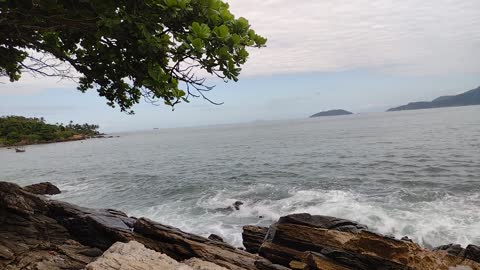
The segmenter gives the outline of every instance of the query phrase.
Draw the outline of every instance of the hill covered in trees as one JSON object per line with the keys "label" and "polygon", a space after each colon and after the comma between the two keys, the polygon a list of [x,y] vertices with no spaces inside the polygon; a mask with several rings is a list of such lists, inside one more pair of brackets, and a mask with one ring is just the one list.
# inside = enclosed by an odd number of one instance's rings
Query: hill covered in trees
{"label": "hill covered in trees", "polygon": [[320,117],[331,116],[336,116],[347,115],[351,115],[354,113],[345,110],[339,109],[335,109],[337,110],[332,110],[320,112],[315,114],[309,117],[312,118]]}
{"label": "hill covered in trees", "polygon": [[99,126],[97,125],[85,124],[75,124],[71,121],[68,125],[60,124],[47,124],[43,118],[30,118],[19,116],[4,116],[0,118],[0,146],[22,145],[57,142],[84,139],[88,137],[94,136],[99,134],[98,130]]}
{"label": "hill covered in trees", "polygon": [[401,106],[394,108],[389,109],[388,111],[416,110],[421,109],[426,109],[446,107],[470,106],[473,105],[480,105],[480,87],[477,88],[458,95],[452,96],[442,96],[437,98],[432,101],[428,102],[413,102],[406,105]]}

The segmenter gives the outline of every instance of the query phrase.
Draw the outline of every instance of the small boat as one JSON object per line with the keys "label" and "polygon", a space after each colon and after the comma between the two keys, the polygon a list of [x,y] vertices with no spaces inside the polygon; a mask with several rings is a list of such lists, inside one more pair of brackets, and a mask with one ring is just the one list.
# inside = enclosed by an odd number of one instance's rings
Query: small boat
{"label": "small boat", "polygon": [[25,148],[23,147],[16,147],[15,150],[17,153],[22,153],[26,152]]}

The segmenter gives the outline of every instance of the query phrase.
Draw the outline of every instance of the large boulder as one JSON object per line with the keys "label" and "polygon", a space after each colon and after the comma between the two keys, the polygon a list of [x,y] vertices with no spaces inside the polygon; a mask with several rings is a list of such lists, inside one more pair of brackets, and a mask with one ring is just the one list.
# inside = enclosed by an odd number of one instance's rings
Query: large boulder
{"label": "large boulder", "polygon": [[475,261],[479,263],[480,263],[480,246],[472,245],[468,245],[465,251],[465,258]]}
{"label": "large boulder", "polygon": [[34,184],[27,186],[26,185],[23,189],[31,193],[39,195],[56,195],[61,193],[60,189],[56,186],[49,182],[41,182],[43,183]]}
{"label": "large boulder", "polygon": [[434,251],[444,251],[452,255],[469,259],[476,262],[480,263],[480,247],[478,246],[473,245],[469,245],[465,248],[464,249],[461,245],[455,244],[447,244],[449,245],[445,245],[434,248]]}
{"label": "large boulder", "polygon": [[19,186],[15,184],[6,182],[0,182],[0,208],[10,212],[13,212],[22,216],[27,216],[31,215],[35,213],[44,212],[47,210],[47,206],[46,202],[37,196],[28,192],[24,190]]}
{"label": "large boulder", "polygon": [[254,254],[258,253],[259,249],[263,242],[266,235],[267,235],[268,229],[267,227],[264,227],[247,225],[243,227],[242,237],[243,241],[244,248],[245,246],[246,251]]}
{"label": "large boulder", "polygon": [[136,219],[128,217],[125,213],[119,211],[108,209],[93,209],[76,206],[68,203],[57,201],[49,201],[48,206],[48,216],[54,219],[68,230],[73,237],[82,244],[106,250],[112,245],[117,242],[127,242],[136,238],[133,235],[133,227]]}
{"label": "large boulder", "polygon": [[294,214],[286,216],[280,218],[277,224],[294,224],[306,226],[314,228],[320,228],[324,229],[351,232],[365,231],[369,229],[367,226],[354,221],[327,216],[313,215],[306,213],[302,213],[298,214]]}
{"label": "large boulder", "polygon": [[456,266],[468,267],[472,270],[480,270],[480,264],[468,258],[455,256],[443,250],[435,251],[426,250],[414,243],[390,238],[382,235],[367,231],[365,227],[354,222],[335,219],[330,217],[314,216],[305,214],[284,217],[270,227],[264,242],[260,249],[259,254],[274,263],[297,269],[324,269],[374,270],[378,269],[403,270],[417,269],[426,270],[447,270]]}
{"label": "large boulder", "polygon": [[227,270],[227,269],[214,264],[196,259],[192,259],[183,263],[178,262],[166,255],[146,248],[145,246],[137,242],[133,241],[128,243],[124,243],[118,242],[113,245],[100,257],[95,261],[86,266],[86,270],[148,270],[152,269],[171,270]]}
{"label": "large boulder", "polygon": [[73,240],[72,237],[65,228],[52,219],[46,216],[47,207],[47,203],[37,196],[25,191],[17,185],[9,183],[0,182],[0,269],[12,270],[21,269],[51,270],[70,269],[82,269],[97,256],[101,255],[102,251],[91,247],[85,246]]}

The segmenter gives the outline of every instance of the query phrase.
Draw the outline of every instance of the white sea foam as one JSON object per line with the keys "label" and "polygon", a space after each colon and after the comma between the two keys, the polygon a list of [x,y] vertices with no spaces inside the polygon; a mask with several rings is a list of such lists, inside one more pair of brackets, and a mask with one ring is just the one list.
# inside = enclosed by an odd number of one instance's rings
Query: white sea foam
{"label": "white sea foam", "polygon": [[[268,185],[254,185],[241,192],[235,192],[224,190],[218,192],[213,196],[202,196],[193,206],[186,203],[172,202],[138,211],[133,214],[146,216],[158,221],[177,226],[187,231],[201,234],[205,236],[213,232],[225,238],[228,242],[238,246],[242,246],[241,227],[247,224],[268,225],[276,221],[281,216],[294,213],[306,213],[332,216],[354,220],[367,225],[371,229],[386,235],[391,235],[399,238],[406,236],[423,245],[429,247],[452,243],[457,243],[465,246],[472,243],[480,245],[480,218],[477,214],[478,210],[479,196],[459,197],[448,195],[444,195],[433,201],[416,203],[405,202],[398,194],[393,193],[383,200],[373,199],[355,192],[340,190],[290,190],[285,198],[274,200],[249,198],[249,196],[264,189],[273,189]],[[221,211],[217,210],[231,205],[239,199],[245,203],[239,211]]]}

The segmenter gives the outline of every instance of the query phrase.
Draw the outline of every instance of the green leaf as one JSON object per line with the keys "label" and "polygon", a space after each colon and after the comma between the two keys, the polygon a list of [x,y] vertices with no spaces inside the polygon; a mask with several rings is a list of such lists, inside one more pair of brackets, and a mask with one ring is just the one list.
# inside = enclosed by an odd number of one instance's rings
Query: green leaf
{"label": "green leaf", "polygon": [[202,39],[198,38],[197,38],[192,41],[192,44],[196,51],[201,52],[203,52],[203,49],[205,45]]}
{"label": "green leaf", "polygon": [[157,65],[152,65],[154,66],[149,66],[148,71],[149,76],[154,79],[154,80],[158,82],[158,81],[162,81],[162,80],[166,75],[163,69]]}
{"label": "green leaf", "polygon": [[241,45],[240,44],[240,43],[242,40],[242,39],[238,34],[234,34],[231,36],[231,40],[233,44],[233,46]]}
{"label": "green leaf", "polygon": [[206,39],[210,37],[210,28],[205,24],[199,24],[198,22],[194,22],[191,27],[192,32],[194,33],[196,37],[203,39]]}
{"label": "green leaf", "polygon": [[229,29],[226,25],[222,25],[218,27],[217,26],[214,30],[214,34],[215,33],[217,37],[223,40],[225,40],[229,37],[230,33]]}
{"label": "green leaf", "polygon": [[177,0],[164,0],[165,5],[168,7],[173,7],[177,6],[178,3]]}

